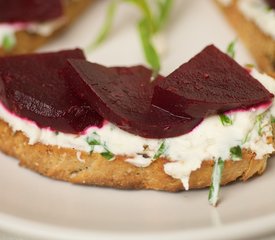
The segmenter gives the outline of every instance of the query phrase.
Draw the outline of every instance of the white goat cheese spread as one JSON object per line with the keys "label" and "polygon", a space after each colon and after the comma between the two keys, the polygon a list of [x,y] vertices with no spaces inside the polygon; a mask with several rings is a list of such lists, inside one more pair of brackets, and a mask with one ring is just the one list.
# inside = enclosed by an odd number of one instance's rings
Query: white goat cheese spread
{"label": "white goat cheese spread", "polygon": [[264,33],[270,36],[274,39],[275,39],[275,10],[270,8],[264,0],[239,0],[238,3],[238,8],[247,19],[254,22]]}
{"label": "white goat cheese spread", "polygon": [[[230,159],[230,148],[237,146],[248,149],[256,153],[256,158],[260,159],[267,154],[271,154],[274,150],[273,145],[267,139],[272,136],[271,116],[275,116],[275,105],[273,100],[272,104],[263,106],[247,111],[232,111],[226,115],[232,119],[233,124],[229,126],[224,126],[221,121],[219,116],[215,115],[207,118],[199,125],[189,133],[181,136],[164,139],[148,139],[123,131],[111,123],[106,121],[102,128],[92,127],[88,128],[83,134],[79,135],[62,133],[62,132],[57,133],[49,129],[40,128],[33,122],[29,120],[20,118],[7,110],[1,103],[0,108],[0,118],[9,124],[13,131],[22,131],[29,139],[29,144],[34,144],[39,142],[48,145],[54,145],[64,148],[74,148],[77,152],[77,158],[81,161],[81,152],[92,152],[102,153],[107,151],[115,155],[123,155],[127,156],[127,162],[138,167],[148,167],[154,159],[160,156],[165,157],[171,161],[164,165],[164,169],[165,173],[177,179],[181,180],[185,188],[188,189],[189,176],[191,172],[199,168],[204,160],[218,159],[219,158],[226,160]],[[252,76],[259,80],[271,93],[275,93],[275,83],[274,79],[253,69],[251,72]],[[100,144],[91,144],[91,140],[95,141]]]}

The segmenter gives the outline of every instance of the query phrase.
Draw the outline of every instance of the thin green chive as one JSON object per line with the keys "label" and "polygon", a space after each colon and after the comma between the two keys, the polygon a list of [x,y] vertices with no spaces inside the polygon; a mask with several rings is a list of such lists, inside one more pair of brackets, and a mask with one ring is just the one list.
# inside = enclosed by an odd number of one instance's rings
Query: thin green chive
{"label": "thin green chive", "polygon": [[258,115],[257,114],[256,121],[257,125],[258,123],[258,132],[259,136],[262,136],[262,132],[264,127],[263,124],[263,120],[266,114],[266,112],[264,112],[262,113]]}
{"label": "thin green chive", "polygon": [[221,123],[223,123],[221,124],[225,126],[229,126],[233,125],[233,121],[228,115],[222,114],[220,115],[219,115]]}
{"label": "thin green chive", "polygon": [[156,153],[153,157],[154,160],[157,159],[162,155],[163,155],[166,150],[166,148],[165,141],[163,141],[160,146]]}
{"label": "thin green chive", "polygon": [[145,57],[150,66],[152,67],[153,71],[153,77],[155,78],[160,70],[160,59],[158,54],[153,44],[152,43],[151,38],[152,36],[150,30],[146,21],[146,19],[144,19],[139,22],[138,27],[139,32],[141,41],[143,48]]}
{"label": "thin green chive", "polygon": [[208,200],[211,205],[216,206],[219,198],[220,184],[221,184],[222,174],[224,166],[224,162],[220,157],[216,162],[215,160],[215,164],[213,168],[212,177],[212,182],[210,187],[209,190]]}
{"label": "thin green chive", "polygon": [[242,150],[240,146],[239,145],[237,146],[230,148],[230,152],[232,160],[241,160],[242,158]]}
{"label": "thin green chive", "polygon": [[250,63],[249,65],[249,63],[244,65],[246,66],[244,67],[249,68],[254,68],[255,66],[255,65]]}
{"label": "thin green chive", "polygon": [[235,57],[236,52],[235,51],[235,47],[237,40],[232,40],[234,41],[230,42],[228,46],[226,51],[229,56],[234,59]]}
{"label": "thin green chive", "polygon": [[16,40],[14,35],[12,34],[7,34],[9,35],[5,35],[2,40],[2,45],[3,49],[7,51],[11,51],[15,45],[16,44]]}
{"label": "thin green chive", "polygon": [[105,21],[96,39],[88,48],[88,50],[93,50],[104,42],[108,36],[111,30],[112,25],[116,9],[117,9],[117,2],[116,0],[112,0],[109,5],[107,11]]}
{"label": "thin green chive", "polygon": [[172,6],[174,1],[172,0],[161,0],[156,3],[158,3],[159,11],[159,15],[157,21],[157,29],[158,31],[164,26],[167,21],[168,18],[171,11]]}
{"label": "thin green chive", "polygon": [[102,152],[101,155],[102,156],[106,159],[109,160],[113,160],[114,158],[114,154],[107,150],[106,152]]}
{"label": "thin green chive", "polygon": [[92,137],[88,137],[87,139],[87,143],[92,146],[101,145],[101,143],[97,140]]}
{"label": "thin green chive", "polygon": [[[105,21],[97,37],[93,43],[87,48],[87,51],[93,50],[95,48],[105,41],[109,34],[110,33],[118,3],[123,3],[123,2],[131,4],[137,7],[140,11],[143,19],[138,22],[138,29],[145,58],[147,62],[153,70],[152,77],[152,81],[156,78],[160,70],[161,66],[160,62],[160,58],[156,48],[152,40],[156,33],[160,31],[166,23],[170,13],[174,0],[156,0],[151,2],[147,0],[112,0],[108,7],[106,16]],[[157,6],[153,6],[154,3]]]}

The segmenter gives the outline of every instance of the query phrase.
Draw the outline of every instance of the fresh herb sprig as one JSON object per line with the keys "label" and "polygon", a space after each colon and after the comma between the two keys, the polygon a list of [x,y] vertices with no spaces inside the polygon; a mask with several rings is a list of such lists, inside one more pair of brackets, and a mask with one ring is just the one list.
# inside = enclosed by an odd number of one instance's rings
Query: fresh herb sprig
{"label": "fresh herb sprig", "polygon": [[263,125],[263,121],[267,113],[268,112],[264,112],[262,113],[258,115],[257,115],[256,119],[256,123],[258,126],[258,135],[261,136],[262,136],[263,132],[263,128],[267,125]]}
{"label": "fresh herb sprig", "polygon": [[230,149],[230,153],[232,160],[241,160],[242,158],[242,150],[240,146],[238,145],[234,147],[231,147]]}
{"label": "fresh herb sprig", "polygon": [[149,65],[152,67],[153,71],[153,78],[157,76],[160,69],[161,68],[160,61],[157,51],[152,42],[152,40],[150,30],[147,23],[145,18],[139,22],[138,27],[140,35],[141,41],[143,48],[145,57]]}
{"label": "fresh herb sprig", "polygon": [[237,39],[234,40],[228,44],[227,49],[226,51],[229,56],[234,59],[236,54],[236,49],[235,51]]}
{"label": "fresh herb sprig", "polygon": [[[251,130],[248,132],[242,142],[243,144],[250,140],[251,139],[251,135],[254,128],[257,127],[258,129],[258,135],[261,136],[262,136],[263,132],[263,128],[267,125],[263,125],[263,121],[267,113],[268,112],[264,112],[262,113],[257,115],[256,118],[256,119]],[[270,123],[274,123],[272,121],[272,115],[270,121],[272,122]]]}
{"label": "fresh herb sprig", "polygon": [[153,157],[153,160],[157,159],[163,155],[167,149],[167,147],[165,143],[165,141],[163,141],[160,145],[160,146],[157,151]]}
{"label": "fresh herb sprig", "polygon": [[120,3],[126,3],[131,4],[139,9],[142,15],[142,19],[138,21],[137,26],[145,58],[147,62],[153,70],[153,77],[157,76],[158,72],[160,71],[161,65],[160,57],[155,45],[154,46],[153,40],[154,36],[162,30],[166,23],[169,16],[170,11],[172,7],[174,0],[157,0],[150,2],[151,3],[157,6],[153,6],[149,4],[148,0],[112,0],[108,7],[106,16],[105,21],[99,34],[95,40],[90,46],[89,49],[93,49],[97,47],[103,43],[107,38],[110,33],[115,15],[116,9]]}
{"label": "fresh herb sprig", "polygon": [[224,167],[224,162],[220,157],[217,161],[216,159],[213,169],[212,176],[212,182],[210,187],[209,190],[208,200],[211,205],[216,206],[219,198],[219,193],[222,176],[223,171]]}
{"label": "fresh herb sprig", "polygon": [[11,51],[14,47],[16,43],[16,39],[14,35],[12,34],[7,34],[6,36],[5,34],[2,40],[2,46],[5,51]]}
{"label": "fresh herb sprig", "polygon": [[220,120],[223,126],[229,126],[233,125],[233,121],[231,117],[227,115],[223,114],[221,114],[220,116],[219,114]]}
{"label": "fresh herb sprig", "polygon": [[106,158],[108,160],[113,160],[115,156],[107,147],[105,143],[101,143],[99,135],[95,132],[93,134],[89,136],[86,140],[89,145],[91,148],[90,154],[91,153],[93,153],[95,145],[96,146],[102,146],[104,150],[104,152],[100,153],[102,157]]}
{"label": "fresh herb sprig", "polygon": [[92,50],[96,48],[104,42],[108,36],[110,32],[115,14],[117,8],[117,4],[118,4],[116,0],[112,0],[109,5],[108,7],[106,16],[105,21],[97,37],[93,43],[89,46],[89,49]]}

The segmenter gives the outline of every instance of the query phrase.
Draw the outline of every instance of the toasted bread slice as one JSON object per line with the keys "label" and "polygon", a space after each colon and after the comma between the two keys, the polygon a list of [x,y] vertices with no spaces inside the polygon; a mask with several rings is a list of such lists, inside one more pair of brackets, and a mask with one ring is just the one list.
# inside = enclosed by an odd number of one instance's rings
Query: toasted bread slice
{"label": "toasted bread slice", "polygon": [[230,23],[235,29],[240,37],[243,41],[255,59],[260,69],[265,72],[274,77],[275,77],[275,40],[271,37],[266,34],[253,22],[247,19],[242,13],[239,9],[237,4],[239,0],[233,0],[230,5],[223,5],[217,0],[215,1],[226,17]]}
{"label": "toasted bread slice", "polygon": [[[33,145],[28,144],[28,138],[20,131],[14,133],[6,122],[0,120],[0,150],[9,155],[19,159],[20,165],[33,170],[45,176],[78,184],[92,185],[125,189],[149,189],[169,191],[174,192],[184,190],[183,183],[179,180],[171,177],[164,172],[163,165],[169,161],[164,158],[159,158],[146,168],[137,167],[125,162],[126,156],[116,156],[115,160],[109,161],[104,158],[99,154],[89,154],[82,151],[80,157],[77,150],[71,149],[59,148],[56,146],[45,145],[40,143]],[[243,149],[243,159],[239,161],[226,160],[222,177],[222,185],[232,182],[238,179],[246,180],[255,175],[263,173],[266,167],[268,155],[261,159],[255,159],[256,154]],[[214,163],[213,159],[208,161],[204,161],[199,169],[192,172],[189,181],[189,185],[190,189],[202,188],[210,186],[212,173]]]}
{"label": "toasted bread slice", "polygon": [[64,14],[64,21],[59,25],[57,27],[53,33],[48,36],[44,36],[26,31],[18,31],[15,35],[16,39],[16,43],[15,47],[11,50],[7,51],[0,47],[0,55],[15,54],[19,54],[28,53],[33,51],[40,47],[61,33],[65,29],[73,23],[87,7],[89,5],[94,1],[90,0],[80,0],[76,1],[72,0],[64,0],[65,13]]}

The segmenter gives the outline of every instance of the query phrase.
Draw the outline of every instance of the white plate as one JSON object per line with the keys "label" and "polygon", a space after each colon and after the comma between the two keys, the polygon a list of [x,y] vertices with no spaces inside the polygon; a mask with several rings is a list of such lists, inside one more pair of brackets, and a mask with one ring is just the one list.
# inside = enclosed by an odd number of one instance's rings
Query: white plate
{"label": "white plate", "polygon": [[[182,193],[170,193],[151,191],[127,191],[74,185],[49,179],[18,166],[17,161],[0,154],[0,231],[7,233],[5,237],[10,234],[23,236],[27,239],[95,239],[99,240],[108,239],[159,239],[189,239],[254,238],[270,234],[275,230],[275,162],[270,160],[267,172],[261,178],[255,178],[245,183],[237,183],[222,188],[220,205],[216,208],[209,206],[207,200],[208,190],[191,191]],[[228,43],[235,38],[235,33],[227,24],[210,0],[178,1],[173,13],[173,17],[166,32],[168,52],[163,58],[163,73],[166,74],[191,57],[209,43],[215,43],[220,49],[225,49]],[[131,7],[123,6],[119,10],[112,35],[103,47],[88,55],[90,60],[108,65],[127,65],[144,63],[137,33],[133,23],[139,17]],[[70,31],[60,38],[46,46],[42,50],[55,50],[78,46],[85,47],[96,34],[103,20],[103,12],[107,3],[100,1],[91,8]],[[237,60],[242,63],[252,63],[251,58],[242,45],[238,43]]]}

